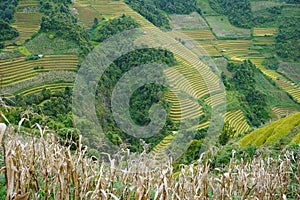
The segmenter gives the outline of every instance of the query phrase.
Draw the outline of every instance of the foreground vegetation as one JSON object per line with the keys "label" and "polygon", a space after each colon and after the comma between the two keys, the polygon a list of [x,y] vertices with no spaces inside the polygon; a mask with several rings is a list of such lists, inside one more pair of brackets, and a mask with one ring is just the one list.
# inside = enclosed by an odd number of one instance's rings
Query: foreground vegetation
{"label": "foreground vegetation", "polygon": [[[199,159],[190,165],[182,165],[180,170],[176,172],[169,161],[164,162],[160,167],[152,168],[153,160],[147,158],[146,154],[141,154],[137,160],[132,159],[128,153],[114,157],[105,156],[107,163],[87,154],[87,147],[83,146],[80,139],[76,146],[76,150],[72,151],[72,146],[62,146],[60,142],[69,142],[58,139],[56,134],[48,130],[43,129],[36,124],[31,126],[39,129],[40,137],[35,137],[26,132],[21,131],[15,132],[9,127],[5,134],[1,132],[0,139],[2,139],[1,156],[0,185],[4,186],[1,190],[1,198],[14,199],[130,199],[248,199],[299,199],[300,173],[300,167],[299,150],[293,149],[283,151],[281,155],[273,157],[269,155],[264,151],[255,151],[256,156],[252,157],[246,154],[237,156],[232,150],[228,166],[213,167],[214,157],[219,150],[215,149],[201,155]],[[123,167],[117,164],[123,162]]]}

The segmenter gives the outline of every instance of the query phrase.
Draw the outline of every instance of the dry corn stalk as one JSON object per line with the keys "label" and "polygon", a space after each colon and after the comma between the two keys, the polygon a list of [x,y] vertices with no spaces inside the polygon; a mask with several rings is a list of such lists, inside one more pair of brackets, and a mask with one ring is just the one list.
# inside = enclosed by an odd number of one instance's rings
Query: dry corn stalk
{"label": "dry corn stalk", "polygon": [[228,167],[212,169],[208,161],[201,157],[198,162],[190,165],[183,165],[178,176],[174,176],[173,167],[169,161],[159,168],[153,169],[148,167],[151,160],[147,160],[142,153],[140,160],[130,160],[130,156],[126,161],[127,165],[121,170],[117,170],[117,159],[109,156],[110,164],[93,159],[86,156],[87,148],[80,143],[76,151],[71,153],[70,147],[62,146],[55,134],[50,132],[46,133],[41,127],[37,126],[41,133],[41,138],[22,137],[11,130],[7,132],[5,140],[2,144],[5,150],[5,167],[0,173],[6,173],[7,199],[115,199],[179,199],[232,199],[236,198],[243,199],[284,199],[289,198],[300,199],[300,162],[299,155],[292,152],[286,151],[284,156],[276,159],[269,157],[257,157],[250,161],[238,160],[233,156]]}

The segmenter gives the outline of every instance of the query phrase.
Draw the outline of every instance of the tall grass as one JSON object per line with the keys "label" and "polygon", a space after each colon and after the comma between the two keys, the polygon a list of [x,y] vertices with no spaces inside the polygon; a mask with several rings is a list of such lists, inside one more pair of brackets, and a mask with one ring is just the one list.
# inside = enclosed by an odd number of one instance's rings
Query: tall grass
{"label": "tall grass", "polygon": [[214,153],[203,154],[196,163],[189,165],[182,165],[181,171],[174,173],[171,162],[165,162],[161,167],[153,169],[148,167],[151,160],[144,159],[144,154],[141,155],[139,160],[121,158],[122,170],[118,170],[118,160],[112,156],[107,155],[109,162],[103,162],[96,158],[87,156],[87,147],[83,146],[80,138],[77,150],[72,152],[69,146],[63,146],[54,132],[44,130],[38,124],[34,124],[30,127],[36,127],[40,133],[40,137],[34,137],[28,133],[21,134],[8,127],[2,140],[2,146],[0,176],[6,175],[6,199],[143,199],[245,199],[300,199],[300,163],[299,154],[287,150],[282,157],[275,158],[258,156],[249,161],[236,159],[234,151],[228,166],[220,168],[212,168],[210,164],[214,156],[207,156]]}

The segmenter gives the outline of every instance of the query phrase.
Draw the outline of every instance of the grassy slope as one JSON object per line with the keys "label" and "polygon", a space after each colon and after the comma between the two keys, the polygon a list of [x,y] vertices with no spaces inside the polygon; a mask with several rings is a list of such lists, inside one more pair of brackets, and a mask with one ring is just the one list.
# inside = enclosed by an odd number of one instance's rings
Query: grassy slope
{"label": "grassy slope", "polygon": [[242,146],[247,146],[251,145],[260,146],[264,144],[272,144],[274,143],[281,138],[285,137],[288,134],[298,125],[300,124],[300,112],[294,114],[284,118],[271,123],[250,133],[244,137],[238,143]]}
{"label": "grassy slope", "polygon": [[194,30],[198,29],[201,30],[206,29],[204,30],[209,29],[209,28],[204,19],[198,13],[194,12],[189,15],[182,15],[174,14],[170,15],[170,23],[172,27],[173,30],[182,29],[189,29]]}
{"label": "grassy slope", "polygon": [[37,36],[25,44],[25,47],[33,54],[77,54],[79,49],[78,45],[71,41],[67,41],[63,39],[59,38],[51,38],[51,35],[49,35],[45,33],[42,33]]}
{"label": "grassy slope", "polygon": [[207,20],[210,26],[217,37],[232,37],[239,38],[241,37],[246,38],[250,37],[250,29],[246,29],[238,28],[230,24],[226,16],[206,16],[206,20]]}
{"label": "grassy slope", "polygon": [[281,65],[280,66],[278,70],[277,71],[283,74],[289,78],[290,79],[297,84],[300,84],[300,70],[299,63],[289,63],[283,62],[279,64]]}
{"label": "grassy slope", "polygon": [[287,93],[279,89],[275,86],[261,73],[256,73],[255,77],[257,85],[257,88],[266,95],[267,95],[268,102],[268,109],[272,109],[274,107],[292,107],[296,109],[294,110],[300,109],[300,105],[294,102],[287,94]]}

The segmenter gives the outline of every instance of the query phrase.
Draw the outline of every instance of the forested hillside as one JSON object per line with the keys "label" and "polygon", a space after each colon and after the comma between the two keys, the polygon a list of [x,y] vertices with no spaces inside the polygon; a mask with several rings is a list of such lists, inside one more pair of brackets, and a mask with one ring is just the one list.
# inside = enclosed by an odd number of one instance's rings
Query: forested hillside
{"label": "forested hillside", "polygon": [[214,10],[220,14],[227,15],[230,22],[232,24],[238,27],[244,28],[248,28],[252,27],[252,15],[251,11],[250,0],[235,1],[225,0],[209,0],[210,5]]}
{"label": "forested hillside", "polygon": [[1,9],[0,18],[0,49],[4,47],[2,43],[3,41],[12,39],[18,36],[18,31],[10,25],[14,18],[14,14],[16,7],[18,3],[18,0],[14,0],[12,1],[8,0],[4,0],[0,2],[0,11]]}
{"label": "forested hillside", "polygon": [[288,60],[296,61],[296,62],[300,60],[300,51],[299,53],[300,45],[300,23],[298,19],[288,18],[283,22],[282,22],[279,28],[278,34],[275,39],[276,39],[276,47],[278,56],[279,56]]}
{"label": "forested hillside", "polygon": [[86,32],[82,27],[77,24],[77,19],[73,15],[69,9],[70,3],[72,2],[68,0],[56,2],[58,1],[46,0],[48,1],[40,1],[41,6],[41,10],[44,14],[41,21],[41,26],[40,31],[51,33],[53,33],[57,36],[65,39],[72,40],[79,45],[81,49],[83,54],[87,54],[90,50],[91,46],[88,40],[88,36]]}

